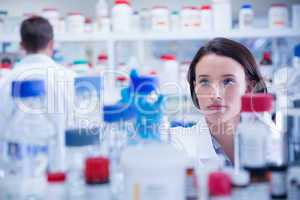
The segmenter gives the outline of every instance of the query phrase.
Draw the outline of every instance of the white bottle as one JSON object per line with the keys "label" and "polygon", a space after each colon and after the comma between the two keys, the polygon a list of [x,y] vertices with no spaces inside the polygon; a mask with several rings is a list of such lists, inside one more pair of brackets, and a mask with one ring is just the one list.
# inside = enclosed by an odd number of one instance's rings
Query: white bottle
{"label": "white bottle", "polygon": [[171,19],[170,17],[171,25],[171,30],[175,32],[178,31],[179,31],[180,27],[180,19],[179,15],[177,11],[173,11],[171,14]]}
{"label": "white bottle", "polygon": [[214,30],[213,29],[213,13],[212,9],[210,5],[203,5],[201,8],[201,30],[208,31]]}
{"label": "white bottle", "polygon": [[165,32],[170,30],[170,15],[169,10],[167,7],[163,6],[157,6],[153,7],[151,12],[152,22],[152,31],[154,31],[161,32],[161,31]]}
{"label": "white bottle", "polygon": [[115,5],[112,10],[112,22],[113,30],[116,32],[128,32],[132,30],[132,13],[133,13],[132,9],[128,0],[116,0],[115,3]]}
{"label": "white bottle", "polygon": [[108,5],[106,0],[98,0],[97,4],[96,5],[96,19],[97,29],[98,31],[102,31],[103,27],[103,20],[108,17],[109,13]]}
{"label": "white bottle", "polygon": [[287,28],[288,26],[289,20],[288,9],[286,4],[272,4],[271,8],[269,10],[268,16],[269,24],[269,28],[274,29],[283,28]]}
{"label": "white bottle", "polygon": [[137,32],[140,31],[140,24],[141,22],[140,15],[138,11],[135,11],[133,14],[132,22],[133,30]]}
{"label": "white bottle", "polygon": [[14,113],[8,124],[3,138],[5,143],[6,148],[5,155],[6,164],[4,166],[5,171],[3,180],[7,185],[4,196],[14,199],[26,199],[30,197],[32,198],[43,199],[45,194],[46,186],[46,174],[47,168],[54,160],[55,149],[58,148],[58,136],[53,123],[45,111],[46,106],[45,102],[46,98],[45,97],[46,91],[44,82],[40,80],[27,80],[25,81],[14,81],[12,84],[12,97],[16,103]]}
{"label": "white bottle", "polygon": [[198,27],[199,29],[200,24],[200,20],[201,19],[197,18],[197,9],[194,7],[189,6],[185,6],[181,11],[180,13],[181,23],[181,30],[184,31],[195,31]]}
{"label": "white bottle", "polygon": [[213,0],[213,5],[212,3],[213,9],[213,13],[214,29],[217,30],[230,30],[232,27],[232,13],[231,0]]}
{"label": "white bottle", "polygon": [[295,4],[293,5],[292,6],[292,28],[297,29],[299,29],[300,27],[300,4]]}
{"label": "white bottle", "polygon": [[50,23],[52,26],[55,33],[59,32],[58,31],[59,21],[59,12],[54,8],[44,8],[42,12],[42,16],[46,18]]}
{"label": "white bottle", "polygon": [[162,92],[162,93],[166,94],[170,94],[178,92],[179,88],[178,89],[179,70],[179,65],[177,61],[175,56],[170,54],[164,54],[166,55],[162,55],[160,59],[163,67],[161,71],[160,78],[160,84]]}
{"label": "white bottle", "polygon": [[76,34],[83,33],[84,31],[85,21],[85,17],[81,14],[77,12],[72,12],[74,13],[69,13],[67,19],[67,32],[69,33]]}
{"label": "white bottle", "polygon": [[253,27],[254,13],[252,7],[252,5],[250,4],[244,4],[241,8],[239,14],[239,27],[240,29],[251,28]]}
{"label": "white bottle", "polygon": [[239,140],[238,142],[239,154],[236,154],[235,163],[238,168],[240,164],[241,167],[253,169],[262,168],[266,167],[268,160],[267,161],[268,155],[267,141],[272,134],[270,122],[266,120],[268,112],[270,112],[272,108],[272,95],[264,94],[255,94],[251,95],[244,95],[242,98],[242,105],[241,109],[242,113],[241,123],[239,124],[238,129],[236,136]]}

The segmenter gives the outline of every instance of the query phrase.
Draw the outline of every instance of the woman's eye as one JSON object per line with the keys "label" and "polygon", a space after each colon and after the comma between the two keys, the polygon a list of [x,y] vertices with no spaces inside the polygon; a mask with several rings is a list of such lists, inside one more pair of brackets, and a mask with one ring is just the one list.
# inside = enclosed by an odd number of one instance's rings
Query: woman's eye
{"label": "woman's eye", "polygon": [[199,84],[202,86],[208,86],[209,84],[209,80],[205,79],[201,79],[203,80],[199,80]]}
{"label": "woman's eye", "polygon": [[235,80],[231,78],[226,78],[228,79],[223,80],[223,84],[226,85],[230,85],[235,83]]}

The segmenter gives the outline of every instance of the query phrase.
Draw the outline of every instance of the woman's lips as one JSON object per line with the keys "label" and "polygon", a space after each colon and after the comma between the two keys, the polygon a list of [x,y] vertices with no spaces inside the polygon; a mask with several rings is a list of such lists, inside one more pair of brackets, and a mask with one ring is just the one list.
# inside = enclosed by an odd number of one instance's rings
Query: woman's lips
{"label": "woman's lips", "polygon": [[207,107],[209,110],[223,110],[227,107],[226,106],[218,104],[213,104]]}

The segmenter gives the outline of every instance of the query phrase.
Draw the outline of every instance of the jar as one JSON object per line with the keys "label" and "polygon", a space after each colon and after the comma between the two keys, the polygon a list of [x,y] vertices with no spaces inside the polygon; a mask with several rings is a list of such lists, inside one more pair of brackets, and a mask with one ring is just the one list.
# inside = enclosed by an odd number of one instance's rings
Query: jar
{"label": "jar", "polygon": [[83,33],[84,31],[85,22],[85,18],[82,14],[75,12],[71,13],[69,13],[67,19],[67,32],[72,33]]}
{"label": "jar", "polygon": [[195,7],[187,6],[189,7],[184,7],[181,12],[181,29],[185,31],[193,31],[199,29],[200,25],[200,14],[199,10]]}
{"label": "jar", "polygon": [[287,28],[288,26],[288,9],[286,4],[272,4],[271,8],[269,10],[269,28]]}
{"label": "jar", "polygon": [[213,0],[213,11],[214,29],[217,30],[230,30],[232,27],[232,9],[230,0]]}
{"label": "jar", "polygon": [[116,0],[115,3],[115,5],[112,10],[112,20],[113,30],[117,32],[128,32],[131,30],[132,24],[132,9],[128,0]]}
{"label": "jar", "polygon": [[252,7],[252,5],[248,4],[244,4],[241,8],[239,14],[239,28],[242,29],[247,28],[251,28],[253,25],[253,21],[254,15]]}
{"label": "jar", "polygon": [[169,9],[167,7],[161,6],[157,6],[152,8],[152,30],[155,31],[169,31],[170,26],[169,17]]}

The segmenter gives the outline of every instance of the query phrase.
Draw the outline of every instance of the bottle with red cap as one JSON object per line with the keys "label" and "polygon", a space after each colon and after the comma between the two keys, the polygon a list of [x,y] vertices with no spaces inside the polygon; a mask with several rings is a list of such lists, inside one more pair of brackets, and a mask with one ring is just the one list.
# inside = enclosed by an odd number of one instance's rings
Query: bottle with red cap
{"label": "bottle with red cap", "polygon": [[112,21],[113,31],[118,32],[127,32],[131,31],[132,27],[132,21],[133,13],[132,9],[130,5],[130,1],[128,0],[115,0],[115,5],[112,10]]}
{"label": "bottle with red cap", "polygon": [[272,134],[272,125],[268,115],[272,108],[273,97],[269,94],[254,94],[250,93],[243,96],[241,100],[241,122],[239,125],[235,140],[236,140],[235,151],[235,164],[237,168],[241,167],[250,169],[265,168],[268,162],[267,158],[268,154],[267,149],[267,143],[269,138]]}
{"label": "bottle with red cap", "polygon": [[86,198],[84,199],[95,200],[99,199],[104,200],[108,200],[110,199],[109,178],[109,159],[105,157],[99,156],[95,157],[90,157],[85,160],[85,166],[84,171],[86,186]]}
{"label": "bottle with red cap", "polygon": [[213,30],[213,11],[210,5],[203,5],[201,8],[201,29],[205,31],[209,31]]}
{"label": "bottle with red cap", "polygon": [[271,90],[272,82],[274,80],[272,80],[274,68],[273,65],[271,54],[271,53],[267,51],[263,53],[263,56],[260,62],[260,64],[259,68],[262,75],[264,79],[266,84],[267,84],[268,89],[270,88]]}
{"label": "bottle with red cap", "polygon": [[48,182],[47,187],[47,200],[54,200],[52,199],[59,200],[65,200],[66,198],[65,188],[66,174],[63,172],[52,172],[47,174],[47,178]]}
{"label": "bottle with red cap", "polygon": [[208,180],[208,184],[209,194],[210,200],[230,200],[231,198],[231,190],[232,192],[231,181],[230,176],[223,172],[211,172],[213,173],[209,174]]}
{"label": "bottle with red cap", "polygon": [[162,71],[161,69],[160,79],[161,89],[163,94],[171,94],[175,92],[178,92],[179,69],[179,65],[176,59],[176,56],[171,54],[165,54],[160,57],[162,65]]}

